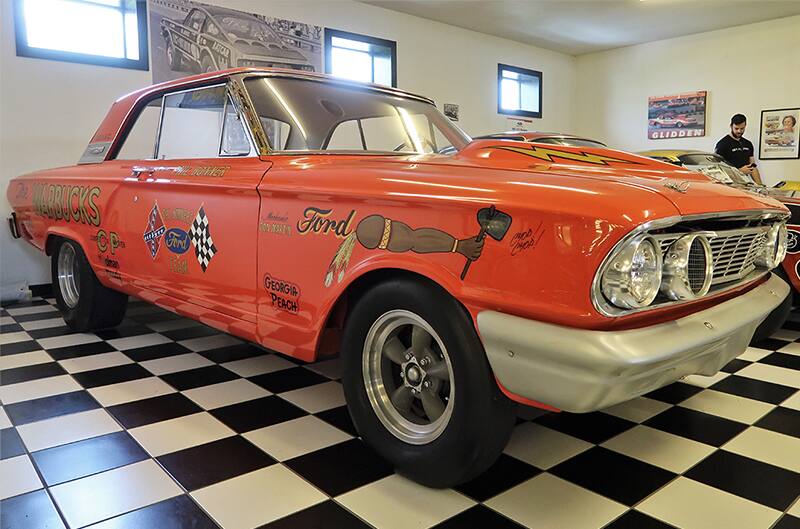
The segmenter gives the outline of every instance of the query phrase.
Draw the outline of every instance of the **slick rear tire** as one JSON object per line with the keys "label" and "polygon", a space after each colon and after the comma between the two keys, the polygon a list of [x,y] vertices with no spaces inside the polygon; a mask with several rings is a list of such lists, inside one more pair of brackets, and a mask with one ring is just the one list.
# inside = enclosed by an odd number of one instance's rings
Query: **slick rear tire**
{"label": "slick rear tire", "polygon": [[429,487],[450,487],[471,480],[492,465],[508,442],[514,423],[516,406],[499,391],[471,318],[459,303],[437,285],[406,278],[397,278],[375,285],[357,301],[346,319],[342,346],[344,390],[350,414],[359,433],[366,443],[394,465],[398,473]]}
{"label": "slick rear tire", "polygon": [[85,255],[80,246],[71,240],[60,239],[53,250],[51,261],[52,284],[57,303],[67,325],[74,331],[82,332],[116,326],[124,317],[127,305],[128,296],[103,286],[98,280]]}

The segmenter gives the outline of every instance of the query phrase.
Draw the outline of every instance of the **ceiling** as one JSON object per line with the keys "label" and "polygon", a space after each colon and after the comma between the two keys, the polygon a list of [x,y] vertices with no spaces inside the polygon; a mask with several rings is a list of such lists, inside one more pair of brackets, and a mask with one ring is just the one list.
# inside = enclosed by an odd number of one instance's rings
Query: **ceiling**
{"label": "ceiling", "polygon": [[555,0],[359,0],[364,3],[497,36],[572,55],[577,55],[708,31],[800,14],[800,1],[796,0]]}

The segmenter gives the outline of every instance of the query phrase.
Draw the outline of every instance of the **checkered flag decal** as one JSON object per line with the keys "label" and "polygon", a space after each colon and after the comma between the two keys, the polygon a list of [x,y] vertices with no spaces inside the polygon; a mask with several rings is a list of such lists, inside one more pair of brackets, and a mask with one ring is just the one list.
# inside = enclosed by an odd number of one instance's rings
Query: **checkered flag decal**
{"label": "checkered flag decal", "polygon": [[208,218],[205,213],[203,207],[201,206],[190,228],[190,235],[191,241],[195,249],[195,253],[203,272],[205,272],[211,260],[217,251],[212,239]]}

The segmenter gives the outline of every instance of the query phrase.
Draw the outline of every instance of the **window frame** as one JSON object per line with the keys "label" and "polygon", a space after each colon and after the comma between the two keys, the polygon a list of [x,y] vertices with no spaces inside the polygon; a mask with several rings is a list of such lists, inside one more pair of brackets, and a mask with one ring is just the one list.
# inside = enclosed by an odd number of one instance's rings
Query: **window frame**
{"label": "window frame", "polygon": [[[541,118],[543,109],[542,104],[543,100],[542,96],[543,90],[543,76],[541,71],[534,70],[498,63],[496,89],[497,87],[497,108],[498,114],[504,115],[535,118]],[[527,76],[537,78],[539,82],[538,99],[538,106],[539,110],[536,112],[525,110],[511,110],[502,108],[502,96],[501,83],[503,79],[503,71],[508,71]]]}
{"label": "window frame", "polygon": [[[104,66],[149,71],[149,44],[147,26],[147,0],[136,0],[136,4],[139,59],[118,58],[33,47],[29,46],[27,40],[27,23],[24,16],[24,0],[14,0],[14,28],[16,48],[16,56],[21,57]],[[124,7],[104,6],[113,9],[118,9],[124,12]]]}
{"label": "window frame", "polygon": [[[326,27],[324,31],[325,73],[333,75],[332,68],[332,38],[335,37],[362,42],[372,45],[386,47],[390,49],[391,61],[391,88],[397,88],[397,45],[396,41],[388,40],[361,34],[343,31]],[[373,58],[372,73],[373,85],[375,76],[374,59],[374,54],[369,54]]]}

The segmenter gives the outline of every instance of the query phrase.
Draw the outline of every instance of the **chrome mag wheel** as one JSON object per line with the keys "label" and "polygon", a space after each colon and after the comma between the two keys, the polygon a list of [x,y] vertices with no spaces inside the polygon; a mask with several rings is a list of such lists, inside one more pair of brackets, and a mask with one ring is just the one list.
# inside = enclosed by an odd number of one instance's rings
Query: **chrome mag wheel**
{"label": "chrome mag wheel", "polygon": [[58,275],[59,288],[63,299],[68,308],[72,308],[76,307],[79,301],[80,291],[79,287],[80,283],[79,266],[75,250],[71,244],[62,244],[59,249],[57,275]]}
{"label": "chrome mag wheel", "polygon": [[367,396],[375,413],[383,425],[397,438],[408,443],[418,445],[428,444],[438,438],[448,425],[454,406],[455,386],[451,361],[442,340],[433,328],[421,316],[405,310],[392,310],[379,317],[370,328],[365,340],[362,361],[362,369]]}

